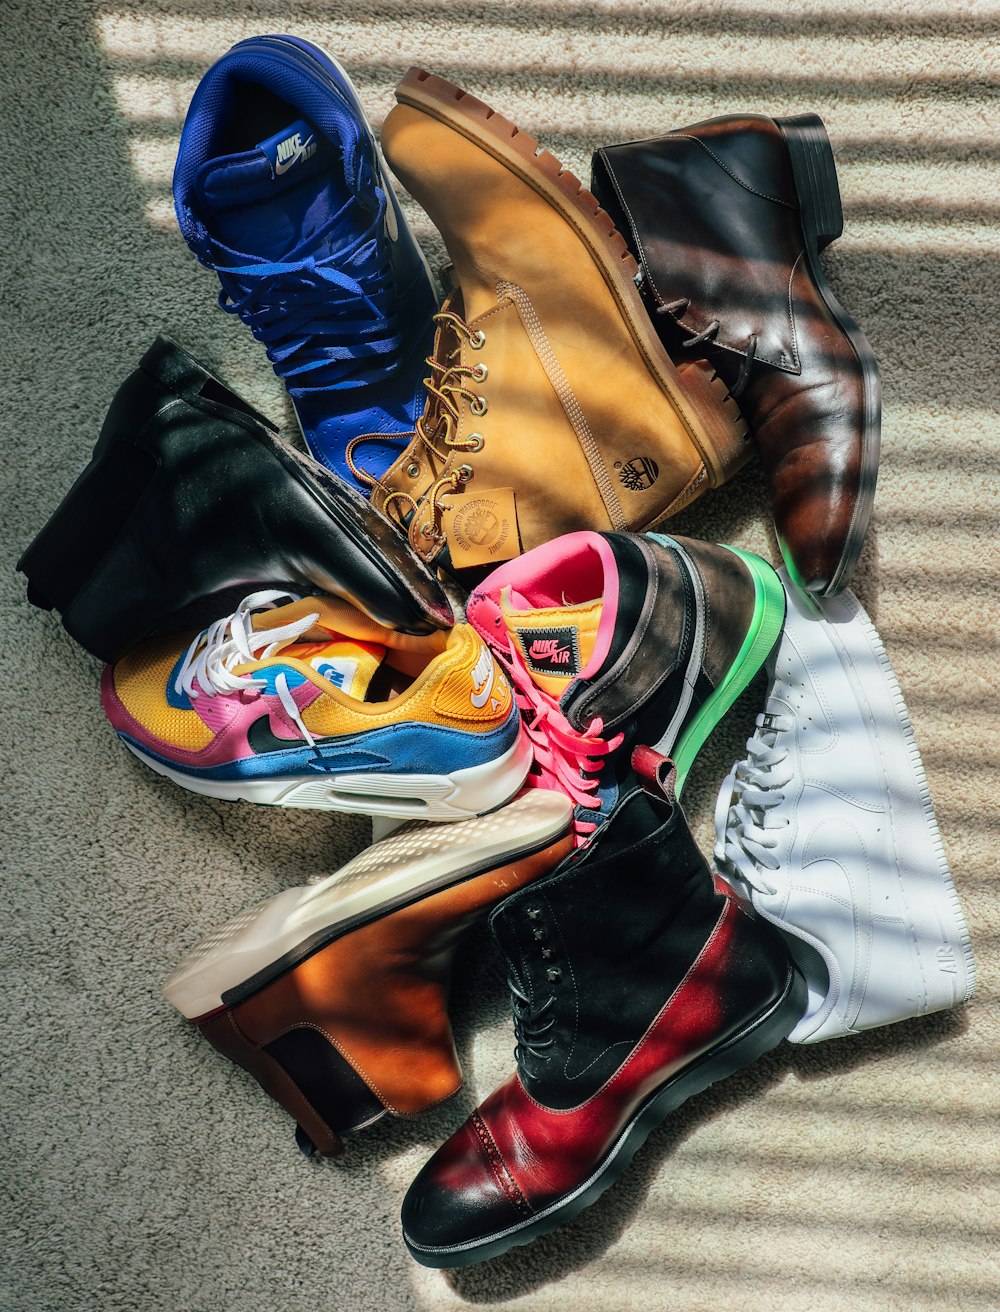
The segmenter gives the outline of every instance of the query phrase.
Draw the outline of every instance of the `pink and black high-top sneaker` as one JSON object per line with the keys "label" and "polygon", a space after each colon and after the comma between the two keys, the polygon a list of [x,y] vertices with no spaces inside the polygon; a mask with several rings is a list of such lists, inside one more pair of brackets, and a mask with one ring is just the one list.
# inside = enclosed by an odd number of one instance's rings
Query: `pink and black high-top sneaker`
{"label": "pink and black high-top sneaker", "polygon": [[691,1096],[770,1051],[793,1028],[807,1004],[806,986],[777,932],[714,880],[692,838],[674,794],[675,770],[669,761],[638,748],[632,763],[646,787],[633,787],[589,843],[563,860],[554,872],[504,900],[490,916],[490,928],[507,961],[515,1032],[517,1071],[481,1104],[417,1175],[402,1205],[405,1244],[418,1262],[431,1267],[459,1267],[492,1258],[571,1219],[618,1179],[653,1127]]}
{"label": "pink and black high-top sneaker", "polygon": [[650,745],[676,762],[679,793],[700,748],[764,663],[780,634],[785,608],[784,592],[774,570],[761,558],[731,547],[654,534],[644,536],[584,531],[563,536],[499,567],[474,590],[467,603],[467,616],[510,676],[536,759],[528,783],[565,792],[575,804],[577,837],[583,842],[608,815],[628,781],[630,751],[635,744]]}

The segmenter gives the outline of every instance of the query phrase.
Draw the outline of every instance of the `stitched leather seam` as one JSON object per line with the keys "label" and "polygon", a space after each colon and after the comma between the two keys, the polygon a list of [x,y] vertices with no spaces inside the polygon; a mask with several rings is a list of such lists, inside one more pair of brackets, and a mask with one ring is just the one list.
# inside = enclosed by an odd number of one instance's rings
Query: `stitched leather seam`
{"label": "stitched leather seam", "polygon": [[606,150],[602,148],[598,153],[604,165],[618,200],[628,219],[632,235],[638,251],[641,267],[656,300],[662,304],[664,300],[657,286],[647,259],[644,246],[636,223],[607,156]]}
{"label": "stitched leather seam", "polygon": [[723,924],[731,914],[739,914],[735,903],[727,899],[712,932],[683,978],[661,1008],[626,1060],[591,1097],[575,1107],[564,1109],[548,1108],[535,1100],[525,1088],[525,1096],[536,1106],[551,1116],[575,1114],[603,1096],[609,1085],[625,1072],[648,1043],[650,1036],[660,1023],[703,958],[709,951],[720,934]]}
{"label": "stitched leather seam", "polygon": [[499,1188],[508,1200],[523,1214],[531,1214],[530,1205],[514,1179],[510,1174],[503,1158],[478,1109],[470,1115],[470,1122],[478,1137],[488,1160]]}
{"label": "stitched leather seam", "polygon": [[515,284],[501,280],[497,287],[498,295],[507,298],[514,304],[537,357],[558,399],[583,451],[613,529],[626,532],[629,526],[621,508],[598,446],[582,408],[550,344],[535,310],[525,291]]}
{"label": "stitched leather seam", "polygon": [[298,1097],[335,1141],[339,1141],[340,1133],[331,1126],[310,1100],[306,1096],[298,1084],[277,1060],[267,1052],[264,1045],[255,1043],[246,1036],[239,1027],[232,1012],[228,1011],[227,1019],[235,1032],[243,1042],[250,1046],[272,1065],[283,1083]]}
{"label": "stitched leather seam", "polygon": [[744,181],[715,154],[701,139],[683,134],[673,134],[679,139],[694,141],[712,158],[717,165],[739,185],[750,193],[768,201],[778,204],[790,210],[795,211],[797,207],[791,203],[770,195],[755,188]]}
{"label": "stitched leather seam", "polygon": [[287,1034],[302,1029],[309,1028],[321,1034],[334,1048],[390,1112],[396,1115],[401,1115],[398,1109],[391,1105],[376,1084],[358,1065],[349,1055],[331,1033],[321,1026],[311,1022],[291,1024],[273,1036],[268,1042],[273,1042]]}

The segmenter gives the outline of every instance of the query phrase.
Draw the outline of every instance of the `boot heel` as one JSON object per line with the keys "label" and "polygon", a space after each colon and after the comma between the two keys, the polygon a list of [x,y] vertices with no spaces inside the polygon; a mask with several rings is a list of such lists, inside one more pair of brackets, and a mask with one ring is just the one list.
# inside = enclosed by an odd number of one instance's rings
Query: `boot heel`
{"label": "boot heel", "polygon": [[816,243],[817,250],[822,250],[843,233],[843,214],[834,156],[824,124],[818,115],[810,113],[776,120],[789,151],[805,236]]}

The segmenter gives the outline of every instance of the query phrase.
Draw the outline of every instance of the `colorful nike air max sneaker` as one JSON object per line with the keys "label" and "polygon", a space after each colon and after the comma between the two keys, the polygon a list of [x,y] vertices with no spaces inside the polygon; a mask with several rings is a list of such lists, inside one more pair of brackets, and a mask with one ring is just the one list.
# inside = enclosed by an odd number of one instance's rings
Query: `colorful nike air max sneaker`
{"label": "colorful nike air max sneaker", "polygon": [[[299,37],[267,34],[240,42],[210,68],[195,91],[183,129],[172,186],[180,231],[199,260],[219,274],[221,309],[239,316],[266,348],[276,374],[285,382],[308,446],[320,461],[365,492],[400,454],[392,435],[411,432],[424,405],[424,361],[432,345],[437,298],[427,266],[386,178],[379,151],[350,79],[333,58]],[[368,480],[357,481],[347,447],[356,436],[384,432],[387,440],[364,443],[362,464]]]}
{"label": "colorful nike air max sneaker", "polygon": [[462,624],[445,634],[415,637],[388,630],[338,598],[320,597],[296,600],[281,592],[259,592],[247,597],[233,613],[190,639],[176,637],[147,641],[105,671],[101,687],[105,712],[124,744],[154,770],[193,792],[228,800],[448,821],[488,812],[506,802],[520,787],[531,760],[531,745],[519,729],[517,708],[507,679],[470,626]]}
{"label": "colorful nike air max sneaker", "polygon": [[569,801],[553,792],[531,791],[490,815],[442,827],[413,821],[366,850],[332,876],[314,885],[286,890],[222,926],[182,961],[163,988],[166,996],[222,1054],[244,1068],[298,1121],[297,1140],[303,1152],[336,1155],[341,1149],[341,1135],[364,1128],[387,1115],[413,1117],[458,1091],[462,1078],[446,1008],[447,987],[455,950],[463,931],[511,893],[546,874],[571,850]]}
{"label": "colorful nike air max sneaker", "polygon": [[577,834],[582,842],[608,815],[629,777],[631,748],[644,743],[675,759],[679,792],[701,747],[759,670],[777,640],[784,615],[784,596],[776,574],[762,559],[734,548],[660,535],[579,532],[554,540],[495,570],[468,598],[467,616],[509,674],[535,754],[530,784],[563,790],[577,806]]}
{"label": "colorful nike air max sneaker", "polygon": [[674,798],[672,764],[647,749],[638,749],[634,769],[652,791],[635,787],[586,847],[567,858],[549,875],[510,895],[490,916],[490,928],[508,964],[517,1071],[489,1097],[427,1163],[408,1190],[402,1209],[403,1240],[417,1261],[430,1267],[459,1267],[489,1259],[568,1222],[617,1180],[652,1129],[687,1098],[744,1067],[777,1045],[795,1024],[805,1004],[805,985],[776,931],[715,884]]}
{"label": "colorful nike air max sneaker", "polygon": [[765,710],[747,746],[748,758],[736,765],[722,786],[716,816],[718,870],[782,933],[809,986],[808,1006],[789,1040],[813,1043],[952,1007],[972,997],[976,973],[971,940],[949,869],[913,730],[894,671],[871,620],[850,591],[822,600],[805,597],[781,570],[789,609],[782,637],[768,665],[771,683]]}

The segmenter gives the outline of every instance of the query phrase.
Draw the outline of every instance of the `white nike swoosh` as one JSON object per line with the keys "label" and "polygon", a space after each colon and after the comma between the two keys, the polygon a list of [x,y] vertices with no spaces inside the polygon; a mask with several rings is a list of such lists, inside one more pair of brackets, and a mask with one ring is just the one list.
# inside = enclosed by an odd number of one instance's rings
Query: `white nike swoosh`
{"label": "white nike swoosh", "polygon": [[491,667],[485,681],[481,688],[474,687],[473,691],[470,695],[472,705],[477,709],[482,708],[488,699],[492,690],[495,674],[495,667]]}
{"label": "white nike swoosh", "polygon": [[279,176],[285,173],[299,161],[303,154],[312,143],[315,137],[311,136],[308,140],[302,144],[294,156],[283,162],[276,161],[275,166],[275,175]]}

